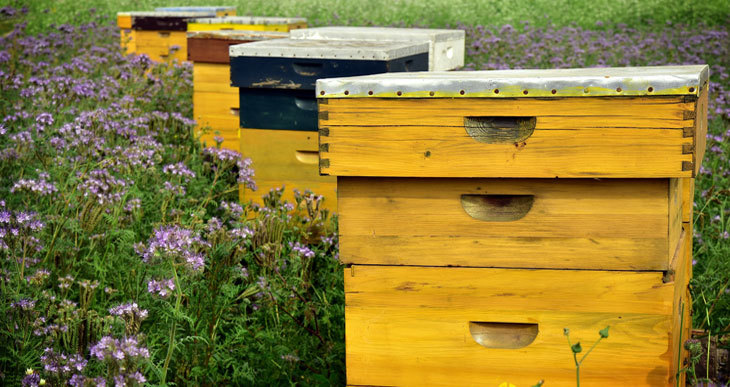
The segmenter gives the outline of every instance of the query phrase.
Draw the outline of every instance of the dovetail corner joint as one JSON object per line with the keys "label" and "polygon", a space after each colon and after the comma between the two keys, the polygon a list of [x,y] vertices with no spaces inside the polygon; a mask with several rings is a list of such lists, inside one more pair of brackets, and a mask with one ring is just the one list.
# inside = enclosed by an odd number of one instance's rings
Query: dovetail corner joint
{"label": "dovetail corner joint", "polygon": [[665,271],[662,278],[662,282],[666,284],[666,283],[670,283],[674,282],[675,278],[675,270],[670,269]]}
{"label": "dovetail corner joint", "polygon": [[683,130],[683,137],[686,138],[693,137],[694,135],[694,127],[684,127]]}
{"label": "dovetail corner joint", "polygon": [[329,136],[330,130],[330,129],[326,127],[323,127],[319,128],[319,135],[325,137]]}
{"label": "dovetail corner joint", "polygon": [[700,98],[696,95],[685,95],[684,98],[684,103],[691,103],[698,102],[696,101]]}
{"label": "dovetail corner joint", "polygon": [[325,98],[320,98],[319,100],[318,98],[318,103],[321,104],[328,104],[329,100]]}
{"label": "dovetail corner joint", "polygon": [[322,120],[328,120],[328,111],[319,111],[318,116],[319,119]]}
{"label": "dovetail corner joint", "polygon": [[320,144],[319,149],[320,152],[329,152],[329,144],[327,143],[322,143],[324,144]]}
{"label": "dovetail corner joint", "polygon": [[696,112],[694,111],[684,111],[683,118],[685,120],[695,119],[696,117]]}
{"label": "dovetail corner joint", "polygon": [[694,144],[683,144],[682,147],[682,153],[685,154],[690,154],[694,153]]}
{"label": "dovetail corner joint", "polygon": [[319,164],[320,168],[329,168],[330,166],[330,160],[328,159],[320,159],[320,160]]}
{"label": "dovetail corner joint", "polygon": [[694,169],[694,163],[690,161],[682,161],[682,171],[693,171]]}

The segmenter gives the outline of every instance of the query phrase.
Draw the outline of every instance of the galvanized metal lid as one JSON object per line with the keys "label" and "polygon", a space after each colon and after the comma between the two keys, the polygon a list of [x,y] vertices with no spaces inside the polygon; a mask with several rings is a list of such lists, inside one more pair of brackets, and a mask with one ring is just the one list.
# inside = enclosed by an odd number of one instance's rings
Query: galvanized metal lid
{"label": "galvanized metal lid", "polygon": [[421,41],[429,41],[436,42],[456,40],[463,40],[466,33],[462,30],[436,29],[408,28],[378,27],[360,27],[330,26],[328,27],[321,27],[295,30],[291,32],[291,39],[329,39],[352,40],[360,40]]}
{"label": "galvanized metal lid", "polygon": [[289,36],[289,32],[267,31],[232,30],[214,30],[212,31],[202,31],[188,32],[186,37],[194,39],[215,39],[238,40],[245,40],[249,41],[262,40],[286,38]]}
{"label": "galvanized metal lid", "polygon": [[230,46],[229,53],[231,57],[251,56],[258,57],[314,58],[353,60],[390,60],[428,52],[428,43],[420,43],[397,41],[387,41],[337,40],[277,39]]}
{"label": "galvanized metal lid", "polygon": [[285,25],[297,23],[302,23],[307,21],[306,18],[295,18],[273,17],[245,16],[227,16],[225,17],[220,17],[190,20],[191,23],[210,24],[240,24],[263,25]]}
{"label": "galvanized metal lid", "polygon": [[709,76],[708,65],[691,65],[687,66],[669,66],[535,70],[510,70],[488,71],[390,73],[355,77],[321,79],[317,81],[316,92],[318,98],[338,98],[371,97],[385,98],[472,97],[488,98],[517,97],[637,96],[646,95],[698,95],[701,88],[705,87]]}
{"label": "galvanized metal lid", "polygon": [[202,18],[207,17],[216,16],[215,11],[184,12],[166,11],[165,12],[159,11],[133,11],[131,12],[118,12],[116,16],[129,16],[134,18],[137,17],[162,18]]}
{"label": "galvanized metal lid", "polygon": [[212,11],[216,12],[236,10],[236,6],[181,6],[179,7],[159,7],[155,8],[155,11],[170,12],[170,11],[177,12],[207,12]]}

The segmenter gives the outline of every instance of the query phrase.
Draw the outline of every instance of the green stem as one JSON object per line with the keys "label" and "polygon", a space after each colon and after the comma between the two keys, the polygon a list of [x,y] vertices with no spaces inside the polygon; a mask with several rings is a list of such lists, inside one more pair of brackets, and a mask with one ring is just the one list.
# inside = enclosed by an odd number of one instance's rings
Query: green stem
{"label": "green stem", "polygon": [[682,303],[681,307],[680,318],[680,322],[679,341],[678,345],[677,364],[677,371],[675,375],[675,387],[679,387],[680,373],[682,368],[681,365],[682,342],[682,338],[684,318],[684,313],[685,303]]}
{"label": "green stem", "polygon": [[580,387],[580,365],[577,365],[576,368],[576,386],[579,387]]}
{"label": "green stem", "polygon": [[582,363],[593,349],[595,348],[602,339],[602,337],[600,337],[593,345],[583,356],[578,364],[578,365],[582,364]]}
{"label": "green stem", "polygon": [[173,320],[170,331],[168,349],[163,368],[162,375],[162,384],[165,384],[167,372],[173,351],[174,351],[174,343],[176,327],[177,319],[181,303],[182,294],[177,273],[175,266],[174,261],[172,266],[177,293],[175,309]]}

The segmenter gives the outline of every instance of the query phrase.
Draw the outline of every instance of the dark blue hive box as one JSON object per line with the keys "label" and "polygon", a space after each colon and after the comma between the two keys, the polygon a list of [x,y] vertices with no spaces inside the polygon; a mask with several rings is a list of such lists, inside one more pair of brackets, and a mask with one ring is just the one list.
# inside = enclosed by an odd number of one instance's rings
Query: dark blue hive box
{"label": "dark blue hive box", "polygon": [[317,131],[318,127],[315,89],[316,79],[376,74],[390,72],[427,71],[429,66],[428,43],[400,42],[382,42],[351,40],[304,40],[278,39],[230,46],[232,86],[239,87],[240,103],[240,125],[244,128]]}

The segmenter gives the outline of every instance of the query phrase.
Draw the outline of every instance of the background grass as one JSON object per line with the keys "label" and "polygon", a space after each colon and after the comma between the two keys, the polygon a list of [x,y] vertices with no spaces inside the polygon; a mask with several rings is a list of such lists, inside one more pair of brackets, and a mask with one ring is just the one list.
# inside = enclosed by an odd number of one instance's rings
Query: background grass
{"label": "background grass", "polygon": [[306,17],[312,26],[335,24],[348,25],[389,25],[442,27],[455,26],[459,23],[469,25],[491,25],[516,24],[525,21],[538,26],[554,23],[559,26],[575,24],[582,27],[595,27],[598,21],[606,24],[623,23],[636,28],[669,21],[676,24],[696,25],[702,23],[710,25],[721,25],[730,21],[730,1],[722,0],[688,1],[684,0],[515,0],[508,1],[496,0],[369,0],[365,1],[343,0],[196,0],[179,1],[165,0],[0,0],[0,6],[9,5],[17,7],[28,6],[31,10],[29,20],[30,31],[40,31],[52,24],[70,23],[75,24],[88,19],[88,9],[95,8],[99,13],[113,15],[118,11],[149,10],[161,6],[202,5],[213,5],[220,4],[237,6],[238,15],[289,16]]}

